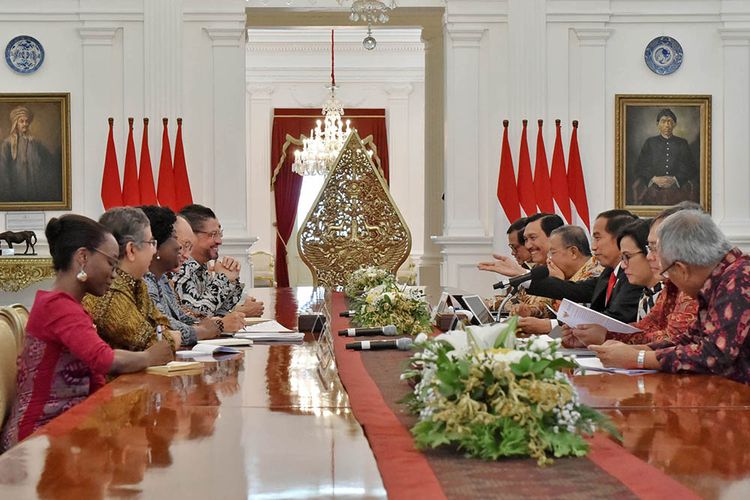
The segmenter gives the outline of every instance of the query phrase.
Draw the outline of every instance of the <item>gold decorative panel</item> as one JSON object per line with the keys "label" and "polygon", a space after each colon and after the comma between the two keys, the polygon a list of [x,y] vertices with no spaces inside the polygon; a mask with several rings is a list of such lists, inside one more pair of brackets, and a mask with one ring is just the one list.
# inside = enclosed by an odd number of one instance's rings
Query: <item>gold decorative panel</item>
{"label": "gold decorative panel", "polygon": [[359,135],[354,131],[350,135],[298,234],[297,242],[300,256],[311,271],[315,285],[327,287],[343,286],[352,272],[363,266],[370,265],[381,267],[395,273],[408,256],[411,249],[411,237],[408,227],[390,195],[385,181],[367,154]]}
{"label": "gold decorative panel", "polygon": [[19,257],[8,256],[4,257],[0,257],[0,290],[8,292],[16,292],[27,287],[31,284],[55,276],[51,257]]}

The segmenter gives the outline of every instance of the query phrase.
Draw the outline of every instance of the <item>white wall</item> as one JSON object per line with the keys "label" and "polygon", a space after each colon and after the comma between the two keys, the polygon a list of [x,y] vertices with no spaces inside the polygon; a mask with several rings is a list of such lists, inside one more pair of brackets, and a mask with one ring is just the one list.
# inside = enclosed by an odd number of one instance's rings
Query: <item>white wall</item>
{"label": "white wall", "polygon": [[[747,249],[750,244],[750,147],[747,142],[750,132],[750,2],[735,1],[555,0],[510,0],[492,2],[448,1],[446,18],[447,90],[446,198],[453,192],[455,207],[447,201],[443,236],[435,239],[443,246],[443,284],[485,292],[495,276],[474,271],[472,263],[484,258],[493,250],[508,254],[505,232],[508,224],[495,196],[503,118],[511,120],[510,141],[517,166],[521,119],[527,118],[531,124],[529,139],[532,159],[535,153],[535,119],[545,119],[545,141],[550,161],[554,138],[554,118],[562,119],[566,156],[573,118],[580,120],[579,141],[591,215],[613,207],[615,199],[614,103],[616,94],[712,94],[712,215],[734,242]],[[645,66],[643,52],[650,39],[666,34],[679,40],[686,54],[681,68],[670,76],[656,76]],[[468,143],[478,145],[478,153],[471,155],[471,177],[461,177],[467,169],[462,151]],[[450,125],[460,133],[470,127],[468,137],[459,141]],[[479,192],[479,206],[471,200]]]}
{"label": "white wall", "polygon": [[[0,66],[0,87],[4,93],[29,92],[70,92],[71,131],[72,211],[96,218],[104,211],[99,195],[107,134],[107,117],[115,118],[115,139],[122,173],[127,133],[127,116],[136,117],[136,151],[140,154],[141,121],[144,116],[150,117],[150,149],[154,175],[157,179],[161,147],[162,117],[170,118],[170,138],[173,146],[177,117],[183,117],[183,138],[194,200],[214,207],[225,229],[224,253],[244,258],[245,250],[252,240],[247,217],[245,179],[245,114],[241,104],[245,98],[244,64],[245,2],[241,0],[214,0],[208,8],[201,0],[44,0],[38,1],[0,0],[0,43],[3,47],[13,37],[20,34],[31,34],[43,44],[46,54],[43,66],[32,75],[17,75],[3,62]],[[40,238],[39,252],[46,253],[43,231],[37,231]],[[5,228],[5,213],[0,212],[0,231]],[[63,212],[46,212],[47,220]]]}
{"label": "white wall", "polygon": [[[361,44],[366,32],[363,28],[337,28],[335,36],[335,72],[338,89],[336,95],[346,108],[386,108],[391,192],[412,233],[412,256],[419,257],[423,254],[424,222],[424,54],[419,29],[376,29],[373,33],[379,43],[374,51],[366,51]],[[326,87],[330,82],[330,30],[318,28],[250,29],[248,33],[246,72],[248,99],[248,140],[247,155],[248,175],[255,180],[249,193],[251,230],[260,238],[254,249],[275,253],[275,229],[271,223],[275,221],[273,193],[269,192],[271,159],[269,148],[274,108],[319,108],[329,95]]]}

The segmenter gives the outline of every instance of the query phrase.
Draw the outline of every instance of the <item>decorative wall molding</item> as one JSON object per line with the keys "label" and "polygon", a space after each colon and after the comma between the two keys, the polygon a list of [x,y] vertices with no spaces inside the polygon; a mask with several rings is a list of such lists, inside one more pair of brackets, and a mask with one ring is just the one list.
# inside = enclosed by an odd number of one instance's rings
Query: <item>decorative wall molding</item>
{"label": "decorative wall molding", "polygon": [[226,27],[205,27],[203,28],[212,41],[214,47],[240,47],[245,41],[246,32],[244,28]]}
{"label": "decorative wall molding", "polygon": [[742,47],[750,45],[750,28],[721,28],[717,30],[724,46],[727,47],[732,46]]}
{"label": "decorative wall molding", "polygon": [[[330,54],[330,42],[324,43],[320,42],[306,43],[289,43],[281,44],[273,42],[258,42],[250,39],[246,49],[250,53],[282,52],[283,53],[321,53]],[[425,51],[421,42],[397,43],[391,43],[380,40],[377,32],[372,33],[378,41],[377,50],[379,53],[386,52],[396,52],[400,53],[407,52],[417,53]],[[362,45],[361,41],[354,43],[342,43],[337,41],[335,47],[336,53],[345,52],[357,53],[362,55],[371,54]]]}
{"label": "decorative wall molding", "polygon": [[83,27],[77,29],[79,35],[84,46],[111,46],[117,33],[121,28],[117,27]]}
{"label": "decorative wall molding", "polygon": [[607,41],[614,31],[613,29],[601,28],[584,28],[574,27],[573,30],[579,41],[581,46],[591,46],[595,47],[600,46],[605,46]]}
{"label": "decorative wall molding", "polygon": [[[367,83],[372,81],[375,76],[377,80],[391,83],[410,82],[424,82],[424,68],[414,67],[394,67],[390,68],[378,67],[343,68],[336,67],[336,78],[339,83]],[[247,82],[290,83],[320,83],[329,80],[330,66],[288,68],[259,67],[255,66],[246,68]]]}

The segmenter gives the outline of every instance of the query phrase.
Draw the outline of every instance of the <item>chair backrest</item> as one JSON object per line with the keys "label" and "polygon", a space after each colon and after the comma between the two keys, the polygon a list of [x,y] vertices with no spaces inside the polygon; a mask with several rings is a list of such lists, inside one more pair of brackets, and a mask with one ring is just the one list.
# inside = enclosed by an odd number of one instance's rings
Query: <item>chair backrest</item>
{"label": "chair backrest", "polygon": [[253,267],[254,287],[275,287],[274,260],[273,255],[264,251],[251,252],[251,256]]}
{"label": "chair backrest", "polygon": [[28,313],[25,307],[18,305],[8,306],[0,308],[0,314],[5,315],[9,320],[12,327],[12,332],[16,342],[18,355],[23,349],[25,338],[25,330],[28,317]]}
{"label": "chair backrest", "polygon": [[15,327],[13,319],[4,311],[0,311],[0,427],[1,429],[15,399],[17,367],[16,363],[17,351],[14,329]]}

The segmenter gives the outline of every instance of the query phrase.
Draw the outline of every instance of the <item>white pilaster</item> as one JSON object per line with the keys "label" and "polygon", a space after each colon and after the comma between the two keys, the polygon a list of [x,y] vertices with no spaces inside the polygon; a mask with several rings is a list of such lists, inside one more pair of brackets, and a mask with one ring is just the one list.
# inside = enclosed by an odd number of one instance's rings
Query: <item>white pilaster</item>
{"label": "white pilaster", "polygon": [[723,148],[724,165],[713,164],[713,181],[716,187],[711,190],[715,193],[723,193],[723,196],[712,196],[714,214],[719,220],[723,230],[733,242],[747,246],[750,242],[750,198],[747,193],[750,189],[750,172],[747,167],[750,161],[750,145],[747,140],[750,135],[750,33],[750,27],[720,29],[719,34],[722,40],[724,67],[724,112],[719,119],[723,119],[723,145],[722,138],[714,137],[714,148]]}
{"label": "white pilaster", "polygon": [[447,29],[446,115],[445,198],[445,207],[444,236],[484,236],[485,232],[481,222],[481,203],[483,191],[480,185],[480,136],[482,132],[479,127],[480,105],[480,45],[485,32],[484,27],[471,24],[448,24]]}
{"label": "white pilaster", "polygon": [[[232,26],[204,28],[212,43],[209,68],[212,75],[212,90],[210,94],[212,103],[212,111],[210,119],[212,123],[212,148],[211,155],[213,167],[204,169],[205,194],[205,202],[217,212],[226,231],[231,234],[244,236],[248,234],[245,156],[245,106],[237,104],[245,102],[245,72],[244,49],[245,28]],[[230,127],[226,124],[237,124]]]}
{"label": "white pilaster", "polygon": [[272,95],[275,88],[271,85],[264,85],[256,84],[247,86],[248,99],[247,104],[248,135],[247,154],[249,161],[247,168],[248,177],[247,182],[247,193],[254,193],[249,202],[247,217],[251,234],[257,235],[259,239],[258,249],[271,253],[275,253],[275,237],[274,228],[269,222],[275,220],[273,196],[270,190],[271,174],[271,163],[270,152],[273,112]]}
{"label": "white pilaster", "polygon": [[[143,2],[144,16],[144,74],[145,96],[144,111],[151,121],[150,140],[152,145],[155,138],[160,140],[154,144],[160,144],[162,129],[161,118],[165,117],[169,118],[172,130],[176,130],[176,118],[182,114],[182,104],[181,100],[182,90],[182,0],[149,0]],[[170,133],[172,139],[175,133]]]}
{"label": "white pilaster", "polygon": [[423,192],[423,183],[412,174],[414,170],[408,165],[410,136],[409,97],[413,90],[413,85],[408,84],[392,84],[384,87],[387,97],[387,123],[388,137],[390,190],[395,202],[405,219],[412,235],[412,253],[414,253],[414,242],[419,241],[421,247],[421,243],[423,231],[423,220],[418,206],[421,202],[421,198],[413,194]]}
{"label": "white pilaster", "polygon": [[[114,66],[114,40],[120,28],[112,27],[87,27],[78,28],[83,51],[83,90],[82,94],[83,104],[83,171],[84,181],[83,190],[84,196],[83,211],[86,215],[96,218],[104,211],[101,199],[96,193],[100,193],[108,130],[107,120],[113,109],[118,109],[116,93],[112,92],[112,88],[118,86],[118,77],[121,73],[121,69]],[[115,127],[124,127],[122,120],[115,120]]]}
{"label": "white pilaster", "polygon": [[[606,127],[598,125],[607,123],[611,116],[606,112],[613,107],[607,102],[606,61],[606,44],[613,30],[604,28],[586,28],[580,27],[573,29],[578,41],[576,63],[578,71],[571,75],[570,101],[576,104],[570,108],[570,120],[579,119],[578,139],[581,150],[581,157],[586,159],[583,168],[590,219],[612,206],[606,201],[614,199],[614,169],[601,167],[612,164],[606,149],[607,140]],[[570,122],[563,124],[564,144],[569,143],[572,126]],[[598,186],[606,186],[599,190]]]}

